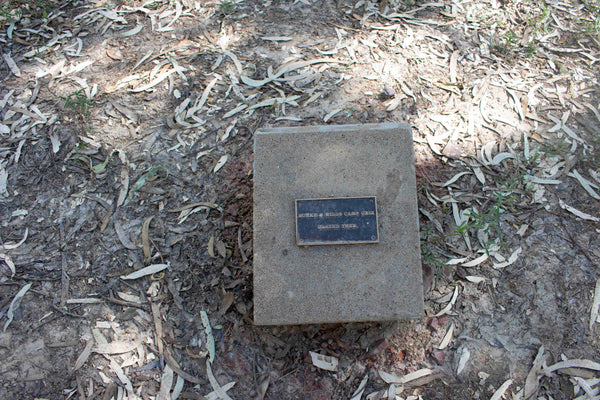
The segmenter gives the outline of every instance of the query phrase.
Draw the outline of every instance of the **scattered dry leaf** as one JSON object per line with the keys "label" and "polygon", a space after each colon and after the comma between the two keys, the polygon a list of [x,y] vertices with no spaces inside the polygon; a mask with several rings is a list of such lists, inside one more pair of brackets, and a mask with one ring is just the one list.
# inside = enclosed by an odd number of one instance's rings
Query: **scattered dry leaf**
{"label": "scattered dry leaf", "polygon": [[6,315],[7,319],[3,328],[3,331],[5,331],[13,320],[14,316],[14,313],[20,305],[21,302],[24,296],[31,287],[33,285],[30,283],[22,287],[12,300]]}
{"label": "scattered dry leaf", "polygon": [[121,279],[126,280],[131,280],[136,279],[162,271],[170,266],[167,264],[155,264],[151,265],[124,276],[121,276]]}
{"label": "scattered dry leaf", "polygon": [[149,227],[150,223],[154,217],[155,216],[149,216],[144,222],[142,228],[142,242],[144,258],[144,262],[146,262],[150,261],[152,255],[151,252],[149,236]]}
{"label": "scattered dry leaf", "polygon": [[512,379],[509,379],[503,383],[494,393],[490,399],[491,400],[499,400],[503,398],[505,393],[513,382]]}

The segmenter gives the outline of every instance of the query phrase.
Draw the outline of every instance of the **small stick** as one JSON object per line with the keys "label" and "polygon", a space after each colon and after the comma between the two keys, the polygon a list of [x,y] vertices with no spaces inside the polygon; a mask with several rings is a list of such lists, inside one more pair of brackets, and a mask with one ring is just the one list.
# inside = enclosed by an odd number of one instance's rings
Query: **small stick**
{"label": "small stick", "polygon": [[244,249],[243,247],[241,227],[238,230],[238,247],[243,261],[245,264],[248,260],[247,255],[246,257]]}
{"label": "small stick", "polygon": [[70,279],[67,273],[67,261],[65,252],[65,248],[66,244],[64,241],[64,227],[62,221],[59,226],[60,232],[60,237],[61,261],[61,285],[60,304],[60,308],[64,308],[68,297],[70,283]]}

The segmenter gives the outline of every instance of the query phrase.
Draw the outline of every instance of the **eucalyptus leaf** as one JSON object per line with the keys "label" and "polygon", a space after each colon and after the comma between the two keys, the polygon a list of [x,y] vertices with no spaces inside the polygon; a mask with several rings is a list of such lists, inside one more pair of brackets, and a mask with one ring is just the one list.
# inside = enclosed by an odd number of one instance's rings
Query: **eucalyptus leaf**
{"label": "eucalyptus leaf", "polygon": [[104,162],[100,164],[96,165],[91,168],[94,173],[96,174],[100,174],[104,172],[108,164],[110,156],[108,154]]}
{"label": "eucalyptus leaf", "polygon": [[19,306],[24,296],[31,287],[33,285],[30,283],[24,286],[15,296],[12,301],[7,312],[7,320],[4,326],[3,331],[7,331],[6,330],[12,321],[14,317],[14,312]]}
{"label": "eucalyptus leaf", "polygon": [[159,166],[161,167],[154,167],[149,170],[140,177],[131,188],[127,197],[124,203],[125,206],[132,200],[136,192],[140,190],[146,183],[154,178],[162,172],[168,176],[168,171],[165,167]]}

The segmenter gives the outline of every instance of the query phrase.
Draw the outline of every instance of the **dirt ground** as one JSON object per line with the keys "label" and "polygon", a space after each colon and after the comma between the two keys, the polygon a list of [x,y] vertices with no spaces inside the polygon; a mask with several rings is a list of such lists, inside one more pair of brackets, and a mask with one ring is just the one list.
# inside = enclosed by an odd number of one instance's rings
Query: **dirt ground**
{"label": "dirt ground", "polygon": [[[0,398],[9,399],[528,399],[598,398],[600,391],[600,283],[600,6],[596,1],[462,0],[436,2],[404,1],[237,0],[210,2],[199,0],[35,0],[25,4],[11,0],[0,3],[1,84],[0,93]],[[427,313],[419,320],[383,323],[258,327],[252,324],[252,134],[260,127],[383,122],[403,121],[413,125]],[[332,357],[333,371],[314,365],[310,351]]]}

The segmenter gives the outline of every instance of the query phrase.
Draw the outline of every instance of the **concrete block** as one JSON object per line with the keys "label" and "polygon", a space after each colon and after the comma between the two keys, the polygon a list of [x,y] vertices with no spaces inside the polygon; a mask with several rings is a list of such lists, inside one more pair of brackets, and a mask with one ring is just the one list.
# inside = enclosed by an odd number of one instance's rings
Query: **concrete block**
{"label": "concrete block", "polygon": [[[423,293],[412,135],[410,126],[402,123],[260,129],[255,133],[254,152],[254,273],[254,322],[259,325],[322,323],[392,320],[421,317],[423,313]],[[299,246],[296,240],[296,200],[376,196],[379,234],[378,243]]]}

